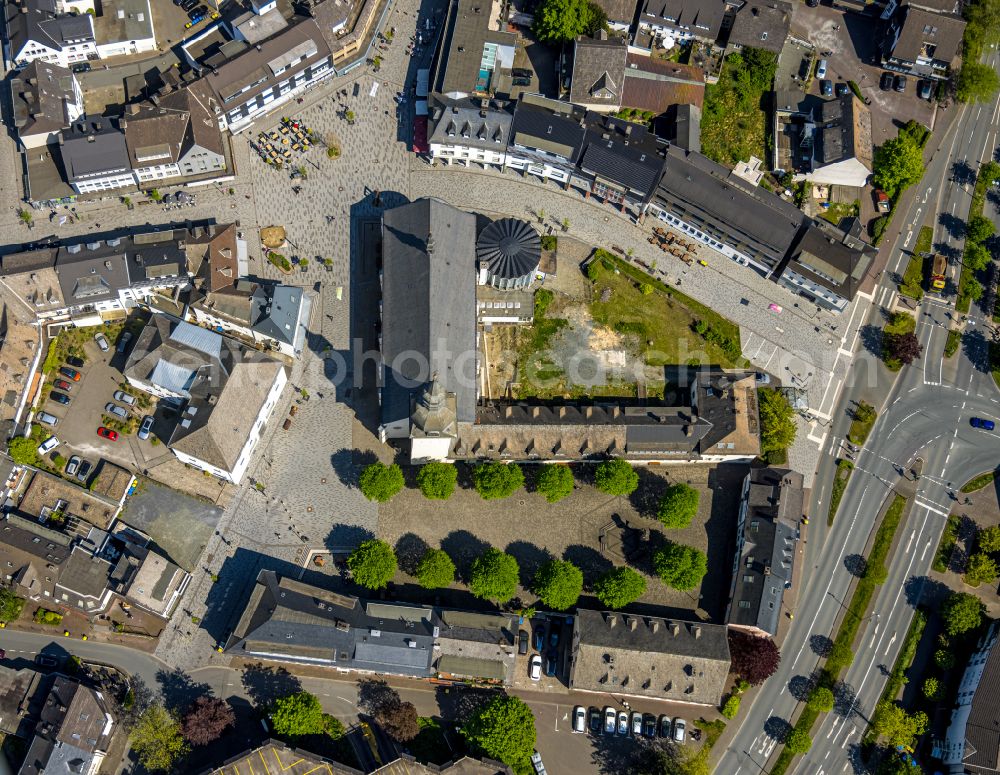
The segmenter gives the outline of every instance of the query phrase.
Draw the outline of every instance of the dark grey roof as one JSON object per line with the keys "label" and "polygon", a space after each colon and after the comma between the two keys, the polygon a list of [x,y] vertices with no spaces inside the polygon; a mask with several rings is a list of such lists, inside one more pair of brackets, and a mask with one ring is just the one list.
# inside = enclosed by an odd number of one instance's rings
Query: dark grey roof
{"label": "dark grey roof", "polygon": [[700,139],[701,108],[696,105],[688,104],[679,104],[674,107],[673,141],[682,148],[689,151],[700,153],[701,148]]}
{"label": "dark grey roof", "polygon": [[477,258],[481,267],[486,267],[490,275],[497,278],[512,279],[518,278],[531,274],[538,268],[541,252],[541,241],[538,232],[530,223],[514,218],[503,218],[489,224],[479,236],[476,246]]}
{"label": "dark grey roof", "polygon": [[783,0],[748,0],[736,13],[728,41],[730,45],[768,50],[776,54],[780,52],[788,35],[792,11],[791,5]]}
{"label": "dark grey roof", "polygon": [[74,76],[71,71],[55,64],[35,60],[11,76],[10,85],[14,114],[14,125],[21,136],[44,133],[54,133],[69,125],[69,105],[76,103],[76,95],[73,88]]}
{"label": "dark grey roof", "polygon": [[103,176],[108,174],[126,172],[131,168],[124,133],[107,118],[83,116],[60,134],[60,150],[68,182],[72,183]]}
{"label": "dark grey roof", "polygon": [[511,143],[529,149],[538,149],[561,157],[574,164],[577,160],[583,147],[586,131],[583,125],[585,111],[577,106],[532,95],[523,95],[517,104],[513,121]]}
{"label": "dark grey roof", "polygon": [[714,40],[718,35],[724,18],[726,5],[722,0],[644,0],[639,18],[641,22],[683,30],[698,37]]}
{"label": "dark grey roof", "polygon": [[907,5],[901,12],[905,14],[897,42],[892,51],[892,57],[908,62],[916,62],[918,57],[924,57],[949,66],[958,54],[962,43],[966,22],[959,16],[931,12]]}
{"label": "dark grey roof", "polygon": [[488,82],[484,84],[480,79],[485,44],[491,43],[509,50],[512,61],[516,37],[513,33],[489,28],[491,5],[481,0],[451,0],[433,65],[433,71],[430,82],[432,90],[451,96],[459,96],[487,92],[507,94],[511,86],[509,69],[501,67],[501,57],[497,57],[495,68]]}
{"label": "dark grey roof", "polygon": [[12,56],[16,57],[28,42],[35,42],[58,51],[73,41],[83,40],[95,41],[93,19],[89,14],[72,14],[57,15],[57,7],[54,0],[21,0],[17,3],[11,1],[5,4],[6,10],[7,28]]}
{"label": "dark grey roof", "polygon": [[586,146],[580,162],[581,169],[586,173],[593,174],[603,181],[610,181],[643,197],[652,193],[659,179],[663,164],[662,156],[666,147],[644,126],[609,116],[588,112],[586,118]]}
{"label": "dark grey roof", "polygon": [[26,738],[30,733],[30,727],[34,724],[46,691],[43,675],[31,669],[17,669],[0,665],[0,732]]}
{"label": "dark grey roof", "polygon": [[634,19],[637,8],[637,4],[636,0],[596,0],[595,4],[603,10],[609,22],[615,22],[631,24]]}
{"label": "dark grey roof", "polygon": [[571,103],[591,105],[605,105],[608,109],[615,108],[622,104],[623,87],[627,48],[626,39],[614,36],[608,37],[605,32],[603,38],[578,37],[575,42],[570,98]]}
{"label": "dark grey roof", "polygon": [[801,239],[780,268],[782,276],[788,269],[836,293],[848,301],[854,298],[875,255],[875,249],[828,224],[819,221],[809,223],[802,235]]}
{"label": "dark grey roof", "polygon": [[[406,406],[401,417],[385,417],[387,422],[410,416],[410,397],[437,372],[446,390],[456,394],[458,421],[472,422],[475,415],[476,387],[475,364],[476,337],[475,322],[475,217],[436,199],[421,199],[387,211],[383,216],[383,312],[382,353],[387,373],[386,392],[406,391],[405,402],[387,402],[395,412]],[[414,353],[423,363],[414,361]]]}
{"label": "dark grey roof", "polygon": [[261,334],[290,345],[294,344],[299,328],[299,321],[304,301],[304,291],[297,286],[273,285],[260,285],[255,289],[251,301],[251,317],[253,329]]}
{"label": "dark grey roof", "polygon": [[462,98],[452,99],[437,93],[432,93],[428,98],[429,114],[428,142],[448,144],[459,142],[470,147],[505,152],[510,137],[514,103],[507,101],[488,100],[484,109],[480,98]]}
{"label": "dark grey roof", "polygon": [[105,240],[96,239],[86,244],[77,243],[61,246],[57,254],[55,271],[58,277],[64,300],[67,306],[89,304],[116,298],[119,290],[130,285],[126,263],[124,245],[108,245]]}

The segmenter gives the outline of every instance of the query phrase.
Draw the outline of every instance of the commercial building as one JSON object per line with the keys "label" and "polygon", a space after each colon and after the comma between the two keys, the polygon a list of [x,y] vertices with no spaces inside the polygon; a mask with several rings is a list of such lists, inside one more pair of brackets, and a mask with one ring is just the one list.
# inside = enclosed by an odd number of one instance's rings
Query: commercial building
{"label": "commercial building", "polygon": [[428,96],[428,114],[430,129],[428,140],[431,157],[446,164],[458,163],[467,167],[475,164],[502,169],[507,159],[507,150],[513,118],[513,103],[501,101],[463,97],[452,99],[436,93]]}
{"label": "commercial building", "polygon": [[86,13],[72,14],[64,13],[56,0],[13,0],[5,4],[7,60],[17,67],[39,60],[68,68],[72,63],[84,61],[98,56],[93,16]]}
{"label": "commercial building", "polygon": [[507,23],[502,14],[503,4],[498,0],[450,0],[440,40],[432,65],[431,90],[452,98],[478,96],[508,98],[513,84],[512,72],[516,43],[516,34],[506,31]]}
{"label": "commercial building", "polygon": [[118,123],[109,118],[88,116],[83,116],[58,134],[58,149],[62,162],[66,181],[77,194],[82,194],[107,191],[132,186],[135,180],[126,146],[125,135]]}
{"label": "commercial building", "polygon": [[82,115],[84,110],[82,93],[76,77],[69,69],[39,60],[35,60],[11,76],[9,80],[13,110],[13,126],[22,145],[26,150],[58,142],[59,132],[68,127]]}
{"label": "commercial building", "polygon": [[904,5],[895,15],[889,23],[882,50],[882,63],[884,67],[920,78],[946,80],[950,75],[952,65],[960,52],[966,23],[959,15],[933,12],[913,5]]}
{"label": "commercial building", "polygon": [[715,706],[721,703],[731,663],[726,626],[627,614],[579,609],[574,618],[571,644],[569,689],[608,695],[660,699],[689,704]]}

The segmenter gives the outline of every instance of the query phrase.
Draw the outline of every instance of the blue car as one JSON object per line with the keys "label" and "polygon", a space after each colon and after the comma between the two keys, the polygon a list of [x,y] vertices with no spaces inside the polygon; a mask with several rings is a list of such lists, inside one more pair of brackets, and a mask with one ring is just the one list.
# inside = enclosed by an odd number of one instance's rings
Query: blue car
{"label": "blue car", "polygon": [[50,393],[50,399],[58,403],[65,405],[69,404],[71,400],[69,396],[63,393],[55,392]]}
{"label": "blue car", "polygon": [[993,431],[995,427],[994,421],[974,417],[970,419],[970,423],[973,427],[989,431]]}
{"label": "blue car", "polygon": [[544,647],[544,627],[537,627],[534,632],[534,644],[535,650],[541,652]]}

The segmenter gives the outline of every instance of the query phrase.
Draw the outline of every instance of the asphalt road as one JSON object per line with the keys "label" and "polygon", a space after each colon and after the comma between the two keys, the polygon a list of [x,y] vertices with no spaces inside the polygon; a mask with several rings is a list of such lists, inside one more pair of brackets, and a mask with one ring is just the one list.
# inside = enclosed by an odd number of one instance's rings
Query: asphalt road
{"label": "asphalt road", "polygon": [[[920,457],[923,472],[885,582],[863,627],[854,662],[843,678],[856,695],[846,703],[845,713],[829,713],[814,730],[812,749],[792,771],[820,775],[849,771],[857,754],[856,746],[885,682],[878,665],[892,666],[909,623],[950,508],[950,490],[971,476],[996,466],[996,436],[970,427],[971,415],[996,419],[1000,409],[1000,394],[982,360],[987,342],[969,337],[956,358],[942,364],[948,320],[955,299],[927,295],[917,311],[917,334],[925,348],[923,358],[904,370],[895,382],[870,353],[860,352],[852,368],[854,383],[845,393],[824,448],[814,490],[806,558],[808,577],[792,625],[782,646],[783,660],[778,672],[762,687],[715,771],[729,775],[766,769],[789,722],[794,721],[799,701],[792,691],[817,668],[819,639],[833,637],[843,605],[852,591],[852,577],[844,559],[864,553],[877,517],[901,481],[900,475]],[[954,121],[941,149],[929,165],[917,194],[902,214],[905,225],[890,255],[889,270],[903,271],[916,235],[932,208],[937,241],[961,249],[961,237],[947,233],[952,217],[965,219],[971,191],[953,178],[953,163],[963,159],[975,170],[979,161],[991,158],[998,139],[997,104],[969,107]],[[856,456],[856,469],[845,492],[833,527],[827,530],[825,517],[836,458],[841,453],[849,422],[846,411],[859,398],[874,401],[881,413],[866,446]],[[884,320],[881,305],[890,303],[896,288],[888,271],[876,293],[868,324],[880,328]],[[974,307],[967,330],[988,333],[989,319]],[[950,272],[955,280],[960,267],[953,263]],[[996,67],[996,53],[987,60]]]}

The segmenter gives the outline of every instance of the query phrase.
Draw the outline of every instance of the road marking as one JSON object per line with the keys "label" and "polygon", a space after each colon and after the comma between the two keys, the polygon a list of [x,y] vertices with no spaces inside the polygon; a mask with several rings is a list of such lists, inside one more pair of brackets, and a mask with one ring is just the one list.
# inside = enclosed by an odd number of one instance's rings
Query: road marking
{"label": "road marking", "polygon": [[925,559],[926,554],[931,545],[931,538],[929,535],[927,541],[925,545],[924,549],[921,554],[921,562]]}
{"label": "road marking", "polygon": [[852,735],[858,730],[852,724],[851,728],[845,736],[841,746],[842,749],[846,747]]}
{"label": "road marking", "polygon": [[935,513],[946,518],[950,516],[949,512],[944,511],[922,501],[919,497],[915,497],[915,503],[923,508]]}
{"label": "road marking", "polygon": [[897,632],[894,632],[884,652],[884,655],[888,655],[889,651],[897,638]]}

